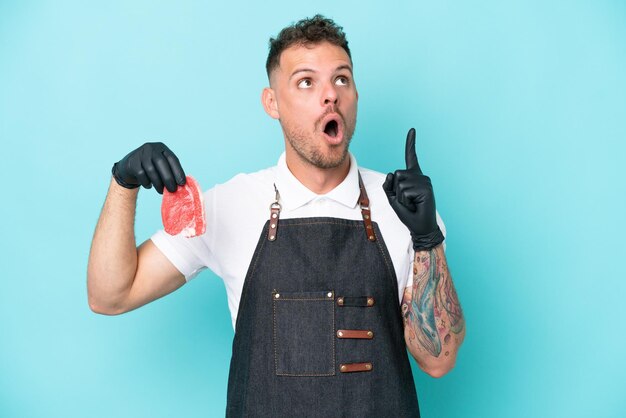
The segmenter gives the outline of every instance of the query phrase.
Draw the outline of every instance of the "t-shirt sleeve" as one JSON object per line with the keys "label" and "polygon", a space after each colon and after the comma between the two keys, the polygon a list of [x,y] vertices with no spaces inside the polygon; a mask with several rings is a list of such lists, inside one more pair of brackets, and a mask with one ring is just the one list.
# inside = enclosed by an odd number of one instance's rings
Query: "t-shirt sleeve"
{"label": "t-shirt sleeve", "polygon": [[152,241],[157,247],[168,259],[184,276],[187,281],[191,280],[207,267],[213,268],[212,255],[211,247],[212,243],[210,234],[214,231],[215,216],[214,212],[215,188],[203,193],[207,226],[205,234],[191,238],[186,238],[181,234],[174,236],[168,234],[162,229],[156,232],[151,238]]}
{"label": "t-shirt sleeve", "polygon": [[185,277],[188,282],[207,267],[201,256],[204,245],[201,237],[190,238],[186,238],[182,235],[172,236],[168,234],[163,230],[158,230],[151,238],[152,242]]}

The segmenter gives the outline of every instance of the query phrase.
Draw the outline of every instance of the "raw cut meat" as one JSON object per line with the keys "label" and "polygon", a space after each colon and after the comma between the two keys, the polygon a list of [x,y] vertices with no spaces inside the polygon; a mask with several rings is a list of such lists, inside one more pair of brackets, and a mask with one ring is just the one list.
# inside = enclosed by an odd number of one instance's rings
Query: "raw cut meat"
{"label": "raw cut meat", "polygon": [[161,210],[163,224],[166,232],[171,235],[177,235],[181,233],[186,237],[192,237],[200,235],[204,233],[206,229],[206,223],[202,190],[196,180],[192,176],[187,176],[185,186],[179,186],[173,194],[164,188]]}

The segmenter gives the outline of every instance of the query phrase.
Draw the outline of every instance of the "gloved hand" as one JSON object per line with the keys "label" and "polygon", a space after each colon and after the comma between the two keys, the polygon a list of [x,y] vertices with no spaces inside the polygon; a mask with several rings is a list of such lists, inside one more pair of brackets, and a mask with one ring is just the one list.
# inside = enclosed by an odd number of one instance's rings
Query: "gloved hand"
{"label": "gloved hand", "polygon": [[158,193],[162,195],[164,186],[171,192],[175,192],[179,185],[184,185],[186,181],[186,176],[176,155],[165,145],[159,142],[153,143],[146,143],[128,154],[121,160],[113,165],[112,172],[113,176],[119,185],[129,189],[133,189],[142,186],[149,189],[154,185]]}
{"label": "gloved hand", "polygon": [[390,204],[402,222],[407,226],[410,231],[413,242],[413,247],[415,251],[429,250],[443,242],[444,238],[436,220],[436,211],[434,195],[430,178],[424,175],[419,166],[415,148],[415,129],[411,128],[407,135],[405,154],[406,170],[397,170],[393,173],[388,174],[384,183],[383,188],[388,198]]}

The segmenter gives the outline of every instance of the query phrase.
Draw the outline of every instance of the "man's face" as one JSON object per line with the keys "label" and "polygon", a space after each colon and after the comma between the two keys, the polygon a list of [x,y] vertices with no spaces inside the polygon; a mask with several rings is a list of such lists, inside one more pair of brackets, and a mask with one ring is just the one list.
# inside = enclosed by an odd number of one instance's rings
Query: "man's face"
{"label": "man's face", "polygon": [[279,67],[272,72],[270,78],[271,88],[264,91],[263,100],[266,111],[273,117],[279,119],[285,136],[287,157],[298,157],[301,163],[309,164],[319,168],[334,168],[340,166],[346,159],[349,143],[355,130],[358,95],[353,78],[351,60],[343,48],[324,42],[316,45],[294,46],[287,49],[280,56]]}

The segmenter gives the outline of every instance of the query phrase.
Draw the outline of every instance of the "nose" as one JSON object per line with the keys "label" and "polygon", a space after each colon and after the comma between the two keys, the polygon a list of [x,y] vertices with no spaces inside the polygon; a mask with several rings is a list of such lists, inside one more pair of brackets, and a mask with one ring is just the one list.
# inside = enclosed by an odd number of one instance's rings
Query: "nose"
{"label": "nose", "polygon": [[323,105],[326,106],[330,104],[334,104],[333,105],[337,104],[338,99],[338,95],[334,85],[335,84],[329,83],[325,86],[322,97],[323,99]]}

